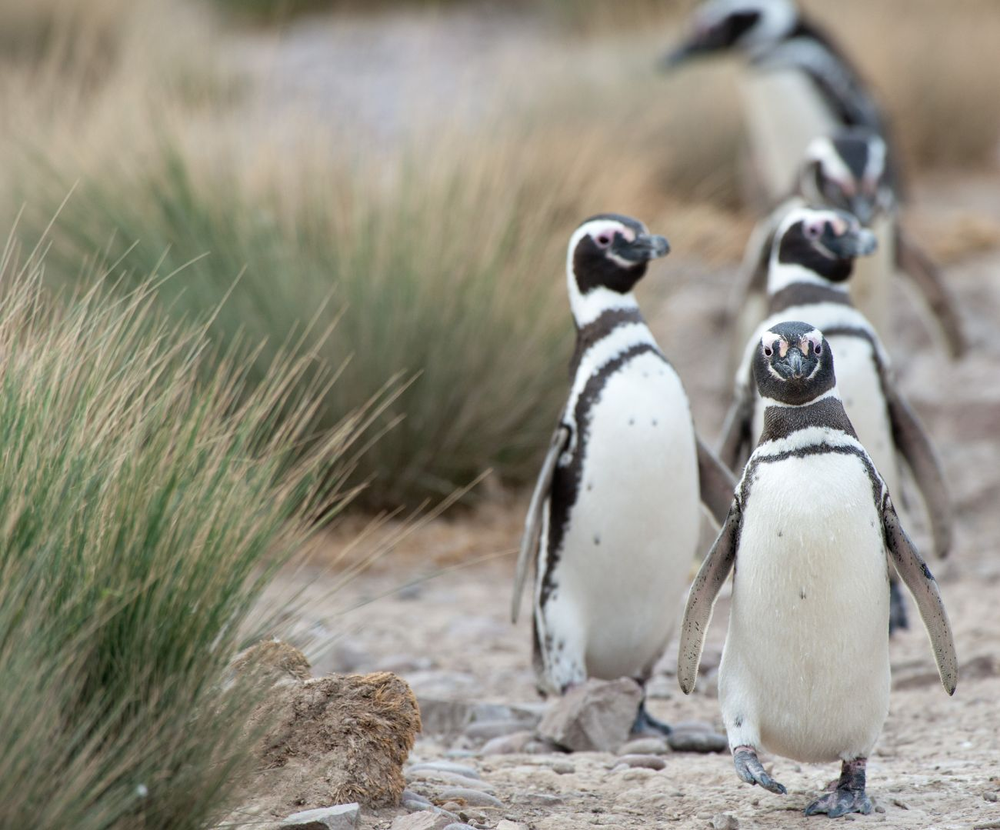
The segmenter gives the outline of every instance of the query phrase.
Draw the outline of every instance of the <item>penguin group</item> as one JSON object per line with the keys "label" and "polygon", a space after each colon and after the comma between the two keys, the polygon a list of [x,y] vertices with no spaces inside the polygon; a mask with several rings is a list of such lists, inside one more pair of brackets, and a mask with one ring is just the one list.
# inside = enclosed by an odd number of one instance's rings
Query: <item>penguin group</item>
{"label": "penguin group", "polygon": [[[677,678],[684,693],[692,692],[715,599],[733,574],[729,623],[719,671],[719,703],[739,779],[778,794],[787,793],[758,758],[764,751],[802,762],[842,762],[840,778],[805,808],[806,815],[868,813],[874,808],[866,792],[866,764],[888,715],[890,687],[889,635],[909,622],[899,582],[905,583],[928,634],[943,687],[953,695],[958,673],[953,636],[936,581],[905,530],[918,503],[901,499],[901,470],[907,467],[917,487],[935,555],[946,556],[952,544],[953,518],[946,485],[931,439],[895,383],[890,357],[894,275],[902,272],[917,290],[952,360],[966,349],[960,315],[937,268],[900,225],[901,169],[885,115],[844,53],[789,0],[707,0],[696,10],[689,36],[660,62],[670,72],[697,57],[733,49],[748,58],[744,95],[750,150],[763,216],[751,236],[728,302],[731,343],[708,337],[703,347],[728,358],[733,372],[731,403],[715,452],[698,435],[681,378],[643,319],[634,290],[654,261],[669,254],[670,244],[634,218],[610,213],[589,217],[571,234],[566,259],[567,288],[577,336],[569,389],[531,498],[516,571],[512,618],[516,622],[532,565],[533,663],[539,692],[556,697],[591,678],[648,680],[680,621]],[[720,528],[692,583],[702,512]],[[633,730],[671,733],[641,703]]]}

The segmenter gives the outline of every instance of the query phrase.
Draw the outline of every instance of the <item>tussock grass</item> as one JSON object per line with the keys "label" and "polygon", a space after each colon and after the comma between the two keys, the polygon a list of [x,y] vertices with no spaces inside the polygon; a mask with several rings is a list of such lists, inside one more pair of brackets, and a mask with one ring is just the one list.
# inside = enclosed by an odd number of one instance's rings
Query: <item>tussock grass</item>
{"label": "tussock grass", "polygon": [[[312,533],[319,504],[336,505],[342,479],[328,465],[349,450],[366,418],[362,410],[319,441],[308,432],[323,377],[304,383],[309,361],[284,362],[249,388],[242,364],[222,357],[205,381],[210,352],[201,332],[161,321],[148,292],[138,291],[109,300],[100,287],[61,304],[43,296],[37,260],[18,267],[10,245],[0,261],[0,351],[5,357],[0,386],[0,576],[0,825],[6,827],[203,828],[222,813],[247,764],[249,739],[243,727],[251,697],[241,692],[221,693],[225,669],[246,633],[265,622],[248,617],[272,573]],[[303,455],[301,445],[309,439],[316,449]]]}

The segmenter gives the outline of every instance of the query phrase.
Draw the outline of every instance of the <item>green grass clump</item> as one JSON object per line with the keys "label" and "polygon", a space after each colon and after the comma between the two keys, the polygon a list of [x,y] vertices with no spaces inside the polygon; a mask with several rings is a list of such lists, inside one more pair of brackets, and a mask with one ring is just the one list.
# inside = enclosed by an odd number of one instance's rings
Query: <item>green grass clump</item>
{"label": "green grass clump", "polygon": [[[352,172],[332,170],[312,158],[252,192],[242,183],[238,166],[217,162],[201,174],[177,147],[141,169],[109,171],[82,180],[57,219],[46,272],[53,281],[78,283],[81,254],[120,260],[118,273],[171,275],[156,290],[164,306],[183,318],[200,319],[211,313],[208,334],[226,349],[236,342],[263,343],[247,375],[249,385],[260,383],[275,355],[288,347],[342,368],[337,381],[325,394],[317,411],[316,427],[326,430],[376,394],[391,376],[415,378],[381,422],[397,425],[357,461],[356,481],[371,482],[361,497],[371,508],[409,504],[451,493],[491,467],[510,483],[528,480],[558,412],[571,332],[564,291],[564,245],[581,216],[571,211],[546,184],[502,155],[467,149],[436,166],[431,160]],[[36,184],[31,190],[36,237],[69,185],[57,176],[46,191]]]}
{"label": "green grass clump", "polygon": [[40,289],[39,265],[16,268],[10,246],[0,260],[0,350],[5,364],[0,379],[0,682],[0,827],[104,829],[208,827],[227,807],[247,765],[251,736],[244,731],[252,695],[221,691],[227,665],[248,632],[265,623],[249,616],[274,571],[313,531],[316,510],[340,483],[327,464],[346,450],[361,424],[354,417],[302,455],[317,390],[301,380],[309,367],[303,362],[280,364],[248,389],[242,365],[220,358],[206,381],[207,344],[201,332],[161,322],[149,293],[130,293],[112,301],[100,288],[61,304],[48,299]]}

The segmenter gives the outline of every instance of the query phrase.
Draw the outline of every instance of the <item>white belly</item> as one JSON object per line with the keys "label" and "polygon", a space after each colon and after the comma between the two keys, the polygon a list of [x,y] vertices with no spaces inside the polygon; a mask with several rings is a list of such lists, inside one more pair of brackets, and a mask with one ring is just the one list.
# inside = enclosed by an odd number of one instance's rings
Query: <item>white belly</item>
{"label": "white belly", "polygon": [[797,70],[748,72],[741,85],[747,126],[753,159],[770,204],[778,202],[792,192],[808,145],[815,137],[832,134],[838,126],[810,80]]}
{"label": "white belly", "polygon": [[730,622],[720,670],[720,699],[731,746],[748,743],[796,760],[818,762],[868,755],[887,716],[890,680],[888,650],[888,575],[881,526],[873,500],[871,485],[860,458],[844,454],[825,454],[761,465],[745,506],[737,557]]}
{"label": "white belly", "polygon": [[689,404],[676,372],[654,355],[641,355],[611,377],[593,411],[578,500],[571,512],[560,560],[555,568],[556,593],[545,609],[547,624],[569,637],[569,627],[576,627],[589,676],[607,678],[638,675],[659,657],[673,631],[698,538],[700,512],[696,452]]}

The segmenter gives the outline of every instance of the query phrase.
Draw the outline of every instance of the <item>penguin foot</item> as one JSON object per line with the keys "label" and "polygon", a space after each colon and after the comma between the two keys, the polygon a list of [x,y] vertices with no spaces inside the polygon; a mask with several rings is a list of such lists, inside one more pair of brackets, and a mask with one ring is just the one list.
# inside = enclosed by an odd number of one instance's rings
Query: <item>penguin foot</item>
{"label": "penguin foot", "polygon": [[636,717],[631,729],[632,735],[660,735],[669,736],[673,730],[669,725],[653,717],[646,708],[644,697],[639,706]]}
{"label": "penguin foot", "polygon": [[890,603],[889,626],[889,634],[891,635],[898,630],[904,630],[909,628],[907,611],[904,598],[897,580],[890,581]]}
{"label": "penguin foot", "polygon": [[787,793],[786,788],[767,774],[759,760],[755,750],[749,746],[738,746],[733,751],[734,765],[739,776],[743,781],[752,785],[758,785],[773,793],[783,795]]}
{"label": "penguin foot", "polygon": [[834,789],[809,804],[805,810],[805,816],[825,814],[832,818],[838,817],[851,813],[870,814],[874,806],[865,791],[866,773],[865,774],[866,758],[843,762],[841,776]]}

